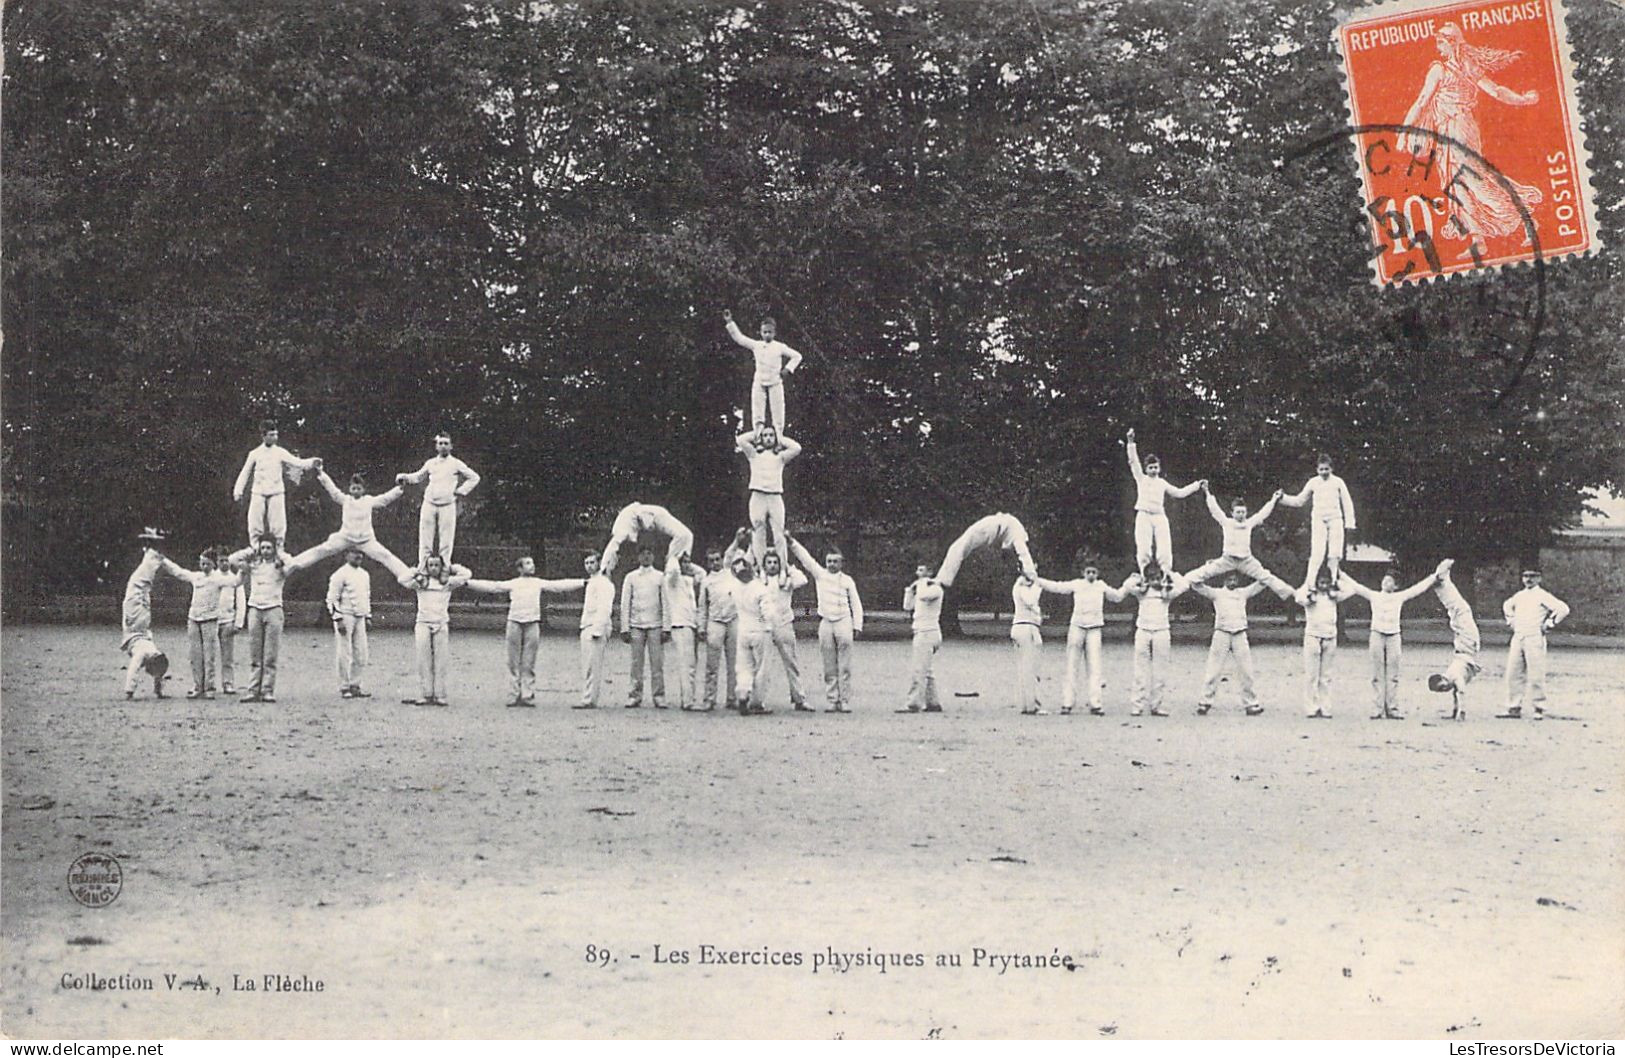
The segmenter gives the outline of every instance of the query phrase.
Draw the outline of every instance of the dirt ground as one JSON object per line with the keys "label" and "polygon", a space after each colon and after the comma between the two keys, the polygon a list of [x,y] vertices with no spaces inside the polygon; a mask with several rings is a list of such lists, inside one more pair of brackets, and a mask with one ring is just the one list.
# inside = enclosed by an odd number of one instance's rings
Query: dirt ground
{"label": "dirt ground", "polygon": [[[622,709],[626,648],[614,647],[609,709],[575,712],[575,639],[543,640],[540,709],[507,710],[500,633],[454,631],[451,709],[399,705],[414,688],[411,640],[399,631],[374,636],[373,699],[343,702],[334,694],[329,637],[318,629],[288,633],[276,706],[187,701],[183,635],[160,629],[159,642],[179,661],[169,701],[122,701],[115,628],[9,627],[3,633],[3,1031],[12,1037],[649,1036],[1594,1037],[1625,1033],[1625,663],[1616,651],[1558,650],[1549,689],[1558,721],[1499,721],[1501,654],[1492,652],[1464,724],[1440,722],[1421,680],[1448,648],[1407,649],[1403,722],[1370,722],[1364,649],[1347,643],[1338,659],[1332,722],[1301,717],[1299,653],[1283,644],[1255,648],[1266,715],[1244,719],[1230,682],[1212,716],[1193,716],[1203,650],[1176,645],[1168,719],[1127,717],[1128,647],[1108,644],[1108,717],[1019,717],[1008,699],[1014,663],[1006,643],[949,643],[939,665],[946,715],[894,715],[908,678],[907,643],[859,643],[856,713],[776,714],[759,719]],[[125,871],[117,901],[91,910],[69,896],[67,870],[83,852],[112,853]],[[273,973],[321,980],[322,992],[233,991]],[[65,988],[89,974],[152,978],[154,991]],[[756,959],[787,952],[802,965],[708,964],[702,945]],[[1052,631],[1044,662],[1046,704],[1055,705],[1063,648]],[[811,964],[831,954],[864,957],[843,970]],[[892,955],[922,956],[923,967],[872,963]],[[802,640],[803,667],[816,666],[816,643]]]}

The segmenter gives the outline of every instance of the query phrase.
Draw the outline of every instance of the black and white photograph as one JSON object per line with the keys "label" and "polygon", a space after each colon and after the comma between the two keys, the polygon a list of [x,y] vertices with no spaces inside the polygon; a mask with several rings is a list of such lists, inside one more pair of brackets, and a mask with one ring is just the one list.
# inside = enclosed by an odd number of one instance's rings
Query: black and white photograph
{"label": "black and white photograph", "polygon": [[0,1034],[11,1040],[1318,1040],[1605,1041],[1625,1033],[1625,2],[1601,0],[3,0],[0,31]]}

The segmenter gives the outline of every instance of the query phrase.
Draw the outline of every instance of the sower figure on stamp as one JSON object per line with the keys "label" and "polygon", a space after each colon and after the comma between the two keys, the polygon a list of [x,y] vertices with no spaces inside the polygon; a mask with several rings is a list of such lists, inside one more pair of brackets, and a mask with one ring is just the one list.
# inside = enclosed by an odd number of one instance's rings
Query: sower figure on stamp
{"label": "sower figure on stamp", "polygon": [[446,566],[451,565],[458,512],[458,500],[469,495],[481,480],[479,475],[460,459],[452,455],[452,442],[448,433],[442,432],[435,436],[436,455],[427,460],[417,472],[396,475],[396,484],[426,485],[420,511],[418,559],[420,564],[429,554],[438,554]]}
{"label": "sower figure on stamp", "polygon": [[352,547],[346,554],[346,562],[330,575],[325,604],[335,632],[335,662],[341,699],[372,697],[361,685],[369,659],[368,625],[371,615],[371,575],[362,565],[363,551],[358,547]]}
{"label": "sower figure on stamp", "polygon": [[817,591],[820,621],[819,636],[828,712],[849,713],[852,696],[852,650],[855,637],[862,632],[864,616],[863,606],[854,579],[843,571],[844,558],[840,551],[832,547],[827,551],[825,562],[821,565],[797,539],[789,537],[789,546],[798,561],[813,580]]}
{"label": "sower figure on stamp", "polygon": [[1088,713],[1097,716],[1104,715],[1103,702],[1104,678],[1102,663],[1102,638],[1104,623],[1104,606],[1106,602],[1120,603],[1126,597],[1123,591],[1100,579],[1098,566],[1092,562],[1085,562],[1080,579],[1060,582],[1039,578],[1038,583],[1044,591],[1072,596],[1073,610],[1068,632],[1065,675],[1061,709],[1063,715],[1072,713],[1076,703],[1078,678],[1081,669],[1087,688]]}
{"label": "sower figure on stamp", "polygon": [[240,502],[246,489],[252,486],[247,512],[247,531],[251,547],[263,536],[270,536],[279,550],[285,545],[286,529],[285,476],[295,484],[299,482],[303,471],[320,468],[323,462],[318,458],[301,459],[279,445],[279,433],[276,421],[268,419],[261,422],[262,443],[249,453],[233,487],[233,500]]}
{"label": "sower figure on stamp", "polygon": [[1323,563],[1329,568],[1333,582],[1337,582],[1345,546],[1345,534],[1356,529],[1355,509],[1349,491],[1343,480],[1332,472],[1333,465],[1330,455],[1322,454],[1317,459],[1317,475],[1309,479],[1298,494],[1280,496],[1280,504],[1297,508],[1311,501],[1311,552],[1302,589],[1316,582]]}
{"label": "sower figure on stamp", "polygon": [[1542,572],[1531,566],[1521,573],[1523,588],[1504,602],[1503,615],[1512,632],[1506,669],[1507,708],[1502,718],[1520,718],[1525,700],[1533,707],[1535,719],[1544,719],[1545,683],[1547,672],[1547,648],[1546,633],[1569,616],[1570,607],[1541,586]]}
{"label": "sower figure on stamp", "polygon": [[1146,456],[1143,466],[1138,452],[1134,430],[1130,429],[1125,437],[1128,463],[1136,483],[1135,526],[1136,565],[1143,576],[1154,559],[1162,570],[1172,571],[1174,566],[1171,530],[1165,508],[1166,498],[1186,498],[1207,484],[1204,478],[1176,488],[1161,476],[1161,462],[1156,455]]}
{"label": "sower figure on stamp", "polygon": [[[781,432],[785,429],[785,404],[783,374],[794,372],[803,360],[802,354],[776,339],[776,322],[769,316],[760,323],[760,341],[744,335],[733,321],[731,310],[724,310],[725,325],[730,338],[737,344],[752,351],[755,365],[751,396],[751,426],[756,429],[769,424]],[[765,415],[770,406],[772,415],[770,422]]]}
{"label": "sower figure on stamp", "polygon": [[1453,635],[1453,651],[1451,660],[1443,672],[1430,675],[1428,682],[1430,690],[1451,693],[1452,707],[1446,718],[1464,720],[1466,712],[1462,706],[1461,695],[1480,670],[1477,658],[1480,647],[1480,635],[1470,607],[1451,579],[1450,572],[1455,560],[1445,558],[1436,569],[1435,593],[1446,610]]}
{"label": "sower figure on stamp", "polygon": [[940,619],[945,591],[941,583],[932,577],[929,566],[921,564],[916,567],[916,579],[906,588],[902,604],[904,611],[911,615],[912,644],[911,653],[911,680],[905,706],[897,711],[911,713],[928,712],[942,712],[934,675],[934,662],[942,642]]}
{"label": "sower figure on stamp", "polygon": [[584,589],[587,583],[585,578],[543,579],[536,577],[536,564],[533,556],[523,556],[516,561],[517,576],[503,581],[470,579],[465,586],[471,592],[507,596],[509,604],[505,633],[508,671],[510,678],[508,707],[526,708],[535,706],[536,663],[539,647],[541,622],[544,610],[543,593],[568,593]]}
{"label": "sower figure on stamp", "polygon": [[[129,658],[123,685],[125,699],[133,699],[138,675],[143,672],[152,675],[154,697],[165,698],[162,686],[168,666],[167,656],[158,648],[151,634],[151,588],[158,572],[162,570],[179,579],[185,579],[185,571],[150,546],[145,546],[139,563],[128,579],[122,605],[122,630],[121,649]],[[164,536],[155,529],[147,528],[136,538],[149,544],[161,543]]]}

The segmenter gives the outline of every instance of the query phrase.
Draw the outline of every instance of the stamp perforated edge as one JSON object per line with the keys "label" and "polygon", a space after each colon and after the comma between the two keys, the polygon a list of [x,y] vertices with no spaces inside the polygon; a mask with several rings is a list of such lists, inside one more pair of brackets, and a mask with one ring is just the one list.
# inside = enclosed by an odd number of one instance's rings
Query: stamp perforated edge
{"label": "stamp perforated edge", "polygon": [[[1558,54],[1559,76],[1571,119],[1574,154],[1575,185],[1579,190],[1590,238],[1583,249],[1565,251],[1555,256],[1541,252],[1537,259],[1544,262],[1595,255],[1603,248],[1602,232],[1597,220],[1595,188],[1592,183],[1591,158],[1587,143],[1585,112],[1581,106],[1567,23],[1567,8],[1563,0],[1543,0],[1551,12]],[[1349,130],[1359,127],[1353,101],[1350,67],[1342,46],[1342,30],[1352,21],[1430,11],[1438,7],[1455,5],[1460,0],[1384,0],[1378,4],[1334,10],[1331,34],[1343,95],[1343,106]],[[1508,268],[1534,267],[1537,256],[1530,255],[1457,271],[1408,276],[1397,281],[1382,279],[1380,256],[1368,260],[1374,284],[1382,288],[1447,280],[1453,276],[1498,272]],[[1355,176],[1363,193],[1370,191],[1363,173],[1359,136],[1350,134]]]}

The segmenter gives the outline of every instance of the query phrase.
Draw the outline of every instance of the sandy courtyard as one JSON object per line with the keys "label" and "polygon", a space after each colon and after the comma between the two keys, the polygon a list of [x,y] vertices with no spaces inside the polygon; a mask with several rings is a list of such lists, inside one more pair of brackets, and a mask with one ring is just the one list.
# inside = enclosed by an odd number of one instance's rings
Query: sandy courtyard
{"label": "sandy courtyard", "polygon": [[[907,643],[860,643],[858,711],[845,717],[782,711],[761,719],[622,709],[626,649],[616,644],[608,709],[574,712],[575,640],[543,640],[541,709],[507,710],[500,633],[455,631],[450,710],[398,705],[415,688],[409,636],[375,634],[371,700],[343,702],[332,691],[330,640],[321,629],[289,631],[276,706],[187,701],[183,635],[161,629],[159,642],[178,660],[168,701],[121,701],[116,629],[32,626],[4,630],[3,1026],[7,1036],[1087,1036],[1597,1037],[1625,1033],[1625,666],[1613,651],[1556,651],[1550,707],[1570,720],[1497,722],[1502,655],[1491,650],[1466,723],[1440,723],[1420,680],[1447,648],[1407,647],[1403,723],[1370,722],[1363,646],[1347,643],[1339,656],[1332,722],[1302,719],[1296,649],[1256,646],[1266,715],[1242,718],[1232,682],[1211,717],[1192,716],[1203,650],[1176,646],[1168,720],[1127,718],[1128,647],[1108,644],[1108,717],[1019,717],[1007,702],[1013,660],[1003,642],[949,643],[938,670],[949,712],[929,718],[893,714],[907,680]],[[112,853],[125,872],[117,901],[91,910],[69,896],[67,870],[85,852]],[[322,983],[322,992],[233,990],[281,973]],[[88,976],[150,978],[154,991],[64,987]],[[1045,651],[1046,702],[1053,707],[1063,653],[1054,630]],[[707,947],[761,963],[785,954],[793,965],[718,964]],[[816,643],[802,639],[803,668],[816,665]]]}

